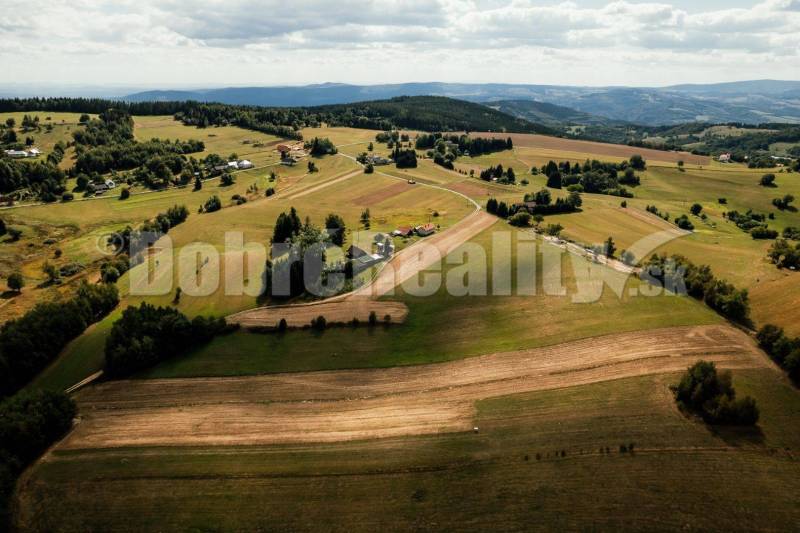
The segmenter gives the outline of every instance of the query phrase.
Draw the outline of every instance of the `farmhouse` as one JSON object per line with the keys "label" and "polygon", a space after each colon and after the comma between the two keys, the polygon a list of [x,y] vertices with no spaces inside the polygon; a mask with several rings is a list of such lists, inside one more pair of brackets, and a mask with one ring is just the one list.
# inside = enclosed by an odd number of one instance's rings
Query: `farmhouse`
{"label": "farmhouse", "polygon": [[732,154],[728,153],[724,153],[719,156],[718,161],[720,162],[727,163],[731,162]]}
{"label": "farmhouse", "polygon": [[392,236],[408,237],[413,234],[414,228],[410,226],[400,226],[392,232]]}
{"label": "farmhouse", "polygon": [[107,189],[113,189],[117,186],[116,185],[114,181],[110,179],[106,179],[104,182],[105,185]]}
{"label": "farmhouse", "polygon": [[391,163],[391,160],[382,156],[376,155],[372,155],[367,157],[367,162],[377,166],[387,165]]}
{"label": "farmhouse", "polygon": [[6,150],[5,153],[8,157],[15,158],[24,158],[28,157],[28,152],[20,150]]}
{"label": "farmhouse", "polygon": [[416,227],[415,230],[418,235],[423,237],[428,236],[436,232],[436,226],[432,223],[427,223]]}
{"label": "farmhouse", "polygon": [[238,168],[241,169],[246,169],[253,168],[253,163],[248,160],[245,159],[238,162]]}
{"label": "farmhouse", "polygon": [[347,257],[351,259],[357,259],[369,255],[369,253],[361,248],[355,245],[351,245],[346,252]]}

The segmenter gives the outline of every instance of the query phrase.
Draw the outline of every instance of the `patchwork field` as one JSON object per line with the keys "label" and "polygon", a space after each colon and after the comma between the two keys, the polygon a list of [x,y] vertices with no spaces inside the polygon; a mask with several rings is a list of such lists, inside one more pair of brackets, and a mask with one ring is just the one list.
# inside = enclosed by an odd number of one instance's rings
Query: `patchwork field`
{"label": "patchwork field", "polygon": [[[649,161],[633,199],[584,194],[581,212],[547,217],[543,224],[562,224],[562,236],[588,246],[613,237],[619,249],[634,250],[639,260],[656,251],[679,252],[749,291],[756,323],[774,322],[800,334],[800,288],[791,272],[779,272],[765,260],[769,242],[755,241],[721,216],[727,210],[774,212],[771,227],[800,226],[800,214],[771,208],[774,196],[800,193],[793,175],[778,173],[778,188],[759,187],[761,172],[685,154],[528,135],[513,135],[514,149],[457,161],[453,172],[422,158],[414,170],[378,165],[370,175],[353,159],[372,142],[375,153],[389,153],[370,130],[324,127],[303,129],[304,138],[330,138],[340,153],[312,159],[320,171],[309,173],[305,160],[293,167],[280,166],[275,137],[234,127],[190,128],[165,117],[135,117],[136,138],[202,139],[208,153],[251,159],[256,168],[237,173],[233,186],[207,180],[201,189],[135,190],[130,199],[104,198],[4,210],[3,221],[24,229],[21,241],[0,243],[1,274],[20,264],[29,282],[22,293],[0,302],[0,315],[14,316],[51,293],[67,292],[78,278],[53,289],[40,286],[44,261],[77,262],[88,266],[82,277],[95,281],[106,235],[183,204],[191,215],[156,246],[155,264],[136,267],[171,283],[162,294],[143,296],[131,292],[132,272],[120,277],[121,306],[72,342],[32,385],[61,391],[103,368],[105,339],[126,306],[144,302],[174,307],[188,316],[226,316],[244,327],[122,380],[101,380],[73,393],[80,410],[74,429],[19,480],[15,517],[19,528],[32,531],[145,530],[247,531],[328,529],[333,531],[506,529],[511,530],[790,530],[800,519],[790,495],[799,490],[800,394],[746,332],[733,327],[701,302],[657,290],[634,276],[567,251],[530,229],[515,228],[482,210],[490,196],[512,204],[545,186],[545,178],[529,171],[550,161],[623,160],[638,152]],[[320,227],[329,213],[339,214],[347,226],[343,241],[369,248],[376,233],[432,222],[435,235],[394,239],[397,252],[389,261],[357,276],[353,291],[324,300],[304,296],[274,305],[260,296],[268,246],[279,214],[292,209]],[[701,358],[731,370],[738,395],[754,395],[762,412],[759,425],[749,429],[709,426],[677,410],[671,389],[682,371]],[[211,257],[220,262],[219,287],[205,294],[176,293],[176,288],[198,277]],[[708,219],[692,218],[696,231],[688,233],[644,210],[653,203],[674,218],[700,202]],[[486,183],[468,174],[496,164],[515,168],[518,185]],[[189,250],[197,259],[187,270],[158,268]],[[306,327],[316,317],[355,325],[317,330]],[[212,194],[221,197],[223,209],[208,214],[197,211]],[[225,249],[231,232],[236,232],[243,248]],[[289,331],[267,332],[285,318]],[[342,250],[328,249],[329,260],[342,258]],[[371,213],[368,229],[361,219],[366,208]],[[211,245],[196,253],[196,243]]]}

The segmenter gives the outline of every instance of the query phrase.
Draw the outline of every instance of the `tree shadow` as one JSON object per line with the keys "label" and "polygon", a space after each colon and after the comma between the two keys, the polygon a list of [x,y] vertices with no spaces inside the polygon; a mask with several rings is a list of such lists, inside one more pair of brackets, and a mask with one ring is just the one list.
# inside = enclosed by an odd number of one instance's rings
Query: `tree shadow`
{"label": "tree shadow", "polygon": [[765,436],[760,426],[738,426],[716,425],[709,425],[708,430],[715,436],[721,439],[727,444],[734,447],[751,446],[763,446],[765,442]]}
{"label": "tree shadow", "polygon": [[1,293],[0,294],[0,299],[6,300],[11,299],[15,297],[20,295],[22,293],[12,290],[6,290]]}

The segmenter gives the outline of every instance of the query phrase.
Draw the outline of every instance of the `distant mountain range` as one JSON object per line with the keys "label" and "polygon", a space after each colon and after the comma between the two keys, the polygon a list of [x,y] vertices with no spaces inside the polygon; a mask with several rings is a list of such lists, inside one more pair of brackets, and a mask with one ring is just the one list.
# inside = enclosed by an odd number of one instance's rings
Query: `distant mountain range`
{"label": "distant mountain range", "polygon": [[[678,85],[663,88],[581,87],[542,85],[431,83],[415,83],[376,85],[321,84],[298,87],[239,87],[193,90],[157,90],[134,93],[121,98],[130,101],[154,101],[191,100],[237,104],[283,107],[303,107],[388,99],[397,96],[419,96],[424,95],[445,96],[484,104],[529,120],[549,124],[544,118],[535,119],[530,113],[540,112],[549,116],[562,116],[579,123],[609,121],[634,123],[649,126],[673,125],[689,122],[707,122],[716,123],[739,122],[754,124],[769,122],[800,123],[800,81],[757,80],[740,82],[699,85]],[[558,107],[542,107],[538,112],[517,102],[530,101],[553,105]]]}

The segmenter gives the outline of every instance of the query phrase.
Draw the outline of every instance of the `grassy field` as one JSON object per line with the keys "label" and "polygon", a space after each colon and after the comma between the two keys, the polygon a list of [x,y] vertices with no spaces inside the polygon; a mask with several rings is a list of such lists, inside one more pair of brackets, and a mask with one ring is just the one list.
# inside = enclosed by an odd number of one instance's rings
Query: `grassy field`
{"label": "grassy field", "polygon": [[[629,207],[642,210],[648,205],[656,205],[660,211],[669,213],[672,219],[682,214],[689,214],[689,207],[696,202],[701,204],[708,218],[704,221],[697,217],[690,217],[695,227],[693,234],[673,241],[659,248],[658,252],[679,253],[699,264],[708,264],[718,276],[750,290],[754,321],[760,324],[771,322],[782,326],[795,335],[800,334],[800,291],[796,272],[778,271],[766,258],[771,241],[755,240],[721,215],[733,209],[742,212],[752,209],[757,212],[774,215],[774,220],[768,220],[769,226],[779,231],[789,226],[800,226],[800,214],[793,211],[780,211],[772,206],[772,199],[788,193],[800,197],[800,182],[794,174],[777,173],[778,188],[763,188],[757,183],[765,171],[730,167],[723,171],[690,169],[685,172],[664,168],[651,168],[643,174],[642,185],[634,190],[635,198],[627,200]],[[599,243],[612,235],[621,250],[654,231],[653,225],[641,219],[630,216],[631,212],[619,209],[620,198],[584,194],[584,212],[574,215],[549,218],[565,226],[565,235],[585,243]],[[728,204],[719,204],[719,198],[725,198]]]}
{"label": "grassy field", "polygon": [[[173,377],[254,374],[323,369],[381,367],[438,362],[487,353],[542,346],[610,333],[680,325],[714,323],[720,320],[713,312],[689,298],[630,296],[629,290],[639,287],[638,279],[627,280],[626,275],[604,268],[600,272],[609,283],[596,303],[574,303],[571,298],[579,293],[575,277],[586,264],[584,260],[563,259],[560,276],[555,266],[545,272],[541,250],[536,257],[519,258],[517,244],[519,232],[510,229],[509,239],[515,244],[509,251],[496,251],[498,268],[512,273],[511,296],[453,296],[446,288],[446,282],[463,283],[458,265],[443,264],[441,270],[444,283],[431,297],[410,296],[401,286],[395,298],[407,304],[410,310],[409,317],[403,325],[370,329],[330,329],[320,334],[307,331],[290,332],[280,335],[241,332],[216,339],[209,344],[187,355],[162,363],[143,377]],[[493,262],[492,240],[494,230],[503,231],[503,227],[494,226],[469,242],[487,251],[487,265]],[[520,289],[529,285],[520,272],[530,267],[536,261],[536,296],[519,295]],[[566,291],[566,296],[552,296],[545,293],[544,282],[560,279]],[[625,286],[620,298],[612,288]],[[493,285],[491,269],[488,273],[488,288]],[[552,245],[543,245],[548,252],[558,251]]]}
{"label": "grassy field", "polygon": [[[20,519],[24,528],[39,531],[74,531],[107,528],[124,531],[175,529],[213,531],[246,530],[310,530],[324,523],[329,530],[421,529],[460,530],[466,528],[603,530],[684,529],[744,531],[792,530],[800,517],[791,497],[800,487],[797,464],[799,395],[772,370],[737,371],[734,383],[740,393],[755,395],[763,412],[757,431],[710,429],[681,415],[676,409],[667,386],[678,379],[672,375],[642,377],[558,390],[505,397],[479,402],[474,420],[480,432],[327,444],[237,447],[133,448],[55,452],[31,472],[22,485]],[[619,446],[635,443],[634,453],[620,453]]]}

